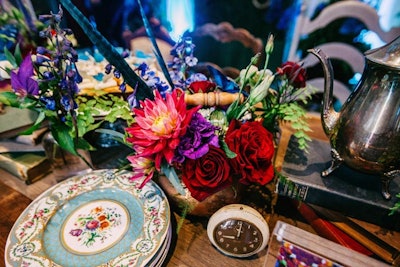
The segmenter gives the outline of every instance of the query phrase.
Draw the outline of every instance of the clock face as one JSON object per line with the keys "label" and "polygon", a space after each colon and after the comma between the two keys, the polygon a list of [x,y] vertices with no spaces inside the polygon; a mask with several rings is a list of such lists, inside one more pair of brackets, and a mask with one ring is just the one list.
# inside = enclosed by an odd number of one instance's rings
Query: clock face
{"label": "clock face", "polygon": [[261,244],[263,243],[263,239],[261,231],[253,224],[244,220],[234,219],[227,219],[220,222],[214,229],[214,239],[217,246],[224,252],[231,255],[245,255],[250,254],[260,248]]}

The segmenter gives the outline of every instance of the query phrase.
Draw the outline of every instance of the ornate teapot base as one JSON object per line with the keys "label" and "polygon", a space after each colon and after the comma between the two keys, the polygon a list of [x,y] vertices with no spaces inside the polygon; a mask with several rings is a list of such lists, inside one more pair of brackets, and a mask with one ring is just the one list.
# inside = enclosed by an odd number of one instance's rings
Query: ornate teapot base
{"label": "ornate teapot base", "polygon": [[[400,170],[393,170],[391,171],[385,172],[380,175],[381,183],[381,193],[384,199],[389,200],[390,200],[392,196],[390,192],[389,191],[391,181],[395,178],[400,175]],[[332,158],[331,165],[325,170],[321,172],[321,176],[323,177],[327,177],[344,163],[344,159],[340,157],[339,153],[334,149],[331,149],[331,154]]]}

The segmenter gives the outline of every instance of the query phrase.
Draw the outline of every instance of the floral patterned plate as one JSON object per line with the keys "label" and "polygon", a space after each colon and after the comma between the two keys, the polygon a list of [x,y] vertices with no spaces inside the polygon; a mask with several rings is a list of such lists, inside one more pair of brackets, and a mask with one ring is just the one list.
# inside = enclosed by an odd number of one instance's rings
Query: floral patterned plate
{"label": "floral patterned plate", "polygon": [[105,170],[98,170],[84,175],[72,177],[50,188],[32,202],[20,216],[14,225],[8,237],[5,255],[6,266],[83,266],[149,266],[153,259],[157,258],[160,249],[164,250],[170,226],[170,211],[167,199],[161,189],[151,180],[140,190],[141,180],[129,181],[132,173],[127,171]]}

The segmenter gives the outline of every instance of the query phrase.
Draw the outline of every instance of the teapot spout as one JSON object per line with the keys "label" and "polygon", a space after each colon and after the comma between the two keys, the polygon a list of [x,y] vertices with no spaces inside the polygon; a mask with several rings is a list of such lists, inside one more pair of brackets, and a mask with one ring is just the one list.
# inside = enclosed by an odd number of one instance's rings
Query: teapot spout
{"label": "teapot spout", "polygon": [[322,65],[325,80],[324,83],[324,91],[322,107],[321,114],[321,119],[323,128],[326,135],[330,137],[337,122],[340,116],[340,113],[335,111],[333,105],[333,70],[331,62],[327,55],[319,48],[314,48],[306,51],[316,56]]}

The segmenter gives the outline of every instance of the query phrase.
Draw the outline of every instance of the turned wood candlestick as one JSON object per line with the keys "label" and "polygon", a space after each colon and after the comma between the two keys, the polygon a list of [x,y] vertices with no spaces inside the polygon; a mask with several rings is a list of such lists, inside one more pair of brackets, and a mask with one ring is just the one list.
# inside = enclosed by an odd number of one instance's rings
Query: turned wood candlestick
{"label": "turned wood candlestick", "polygon": [[243,103],[244,98],[243,94],[238,93],[216,92],[210,92],[206,93],[201,93],[189,94],[185,95],[185,101],[187,105],[192,105],[213,106],[221,106],[228,105],[232,103],[237,99],[239,98],[241,103],[242,101]]}

